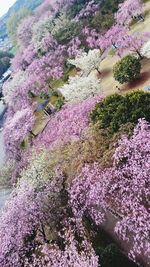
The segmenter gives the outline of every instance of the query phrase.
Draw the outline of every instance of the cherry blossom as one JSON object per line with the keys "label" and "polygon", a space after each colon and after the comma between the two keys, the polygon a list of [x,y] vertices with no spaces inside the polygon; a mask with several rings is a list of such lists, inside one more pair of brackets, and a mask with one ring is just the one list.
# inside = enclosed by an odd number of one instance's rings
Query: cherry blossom
{"label": "cherry blossom", "polygon": [[117,24],[122,25],[129,25],[133,19],[137,17],[143,13],[143,4],[141,0],[135,0],[133,1],[131,0],[127,0],[122,3],[119,4],[119,8],[118,11],[115,16]]}
{"label": "cherry blossom", "polygon": [[141,55],[146,57],[149,58],[150,58],[150,41],[147,42],[142,46],[141,51]]}
{"label": "cherry blossom", "polygon": [[100,50],[96,49],[92,50],[89,50],[88,53],[84,52],[80,55],[79,55],[74,59],[72,59],[68,60],[69,63],[73,65],[82,70],[84,75],[88,75],[92,70],[97,69],[98,71],[101,60],[101,55]]}
{"label": "cherry blossom", "polygon": [[91,96],[97,94],[101,92],[101,87],[100,82],[96,77],[92,75],[93,76],[83,77],[76,76],[74,77],[70,77],[67,85],[66,83],[63,87],[59,88],[59,90],[68,102],[76,103],[77,102],[82,101]]}
{"label": "cherry blossom", "polygon": [[5,124],[4,130],[5,148],[6,146],[7,155],[9,158],[13,158],[13,159],[18,156],[19,146],[29,132],[30,130],[31,132],[35,119],[32,111],[30,108],[26,108],[16,112],[13,116],[14,117],[7,117]]}
{"label": "cherry blossom", "polygon": [[75,18],[75,20],[79,21],[79,19],[85,18],[93,15],[94,16],[99,9],[99,4],[98,4],[94,2],[96,1],[92,0],[88,2],[85,6],[78,14]]}

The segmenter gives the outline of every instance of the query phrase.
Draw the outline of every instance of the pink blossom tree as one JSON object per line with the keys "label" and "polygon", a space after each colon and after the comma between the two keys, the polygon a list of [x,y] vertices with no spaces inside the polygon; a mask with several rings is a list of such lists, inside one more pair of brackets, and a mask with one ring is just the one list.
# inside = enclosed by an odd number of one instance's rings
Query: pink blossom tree
{"label": "pink blossom tree", "polygon": [[103,48],[107,50],[108,49],[112,46],[116,49],[116,53],[120,56],[121,56],[128,53],[136,53],[141,58],[140,50],[143,45],[149,37],[150,33],[132,34],[132,35],[128,33],[127,29],[125,27],[115,24],[117,25],[112,26],[105,34],[102,39],[101,38]]}
{"label": "pink blossom tree", "polygon": [[14,159],[19,156],[18,155],[19,151],[19,147],[21,143],[29,132],[30,130],[31,132],[35,119],[32,111],[30,108],[26,108],[16,112],[12,117],[7,116],[7,117],[4,128],[4,133],[5,145],[8,158],[12,158]]}
{"label": "pink blossom tree", "polygon": [[82,51],[81,46],[82,43],[79,37],[77,36],[78,37],[74,37],[68,44],[67,52],[69,57],[71,57],[71,58],[81,54]]}
{"label": "pink blossom tree", "polygon": [[127,0],[122,3],[119,4],[119,8],[118,11],[115,16],[116,21],[118,25],[128,26],[134,18],[135,18],[141,15],[141,18],[144,18],[142,17],[143,9],[143,2],[140,0],[135,0],[133,1],[131,0]]}
{"label": "pink blossom tree", "polygon": [[103,35],[99,33],[94,29],[92,29],[88,27],[85,27],[82,32],[84,39],[85,37],[85,42],[88,46],[90,48],[96,48],[101,50],[102,53],[105,49],[104,40],[104,36],[101,36]]}
{"label": "pink blossom tree", "polygon": [[128,35],[128,34],[118,40],[118,46],[117,51],[118,55],[123,55],[129,53],[133,53],[138,55],[141,60],[142,58],[141,49],[145,42],[146,42],[150,35],[150,33],[144,33],[142,34],[136,34]]}
{"label": "pink blossom tree", "polygon": [[[103,40],[102,38],[104,48],[107,49],[111,47],[112,46],[114,46],[117,50],[118,46],[119,48],[120,40],[122,41],[125,35],[126,37],[127,33],[127,30],[123,27],[119,25],[115,24],[117,25],[113,25],[104,35]],[[118,43],[119,41],[119,45]]]}
{"label": "pink blossom tree", "polygon": [[24,48],[28,46],[30,43],[32,36],[32,29],[35,19],[35,17],[33,16],[29,16],[23,20],[19,26],[17,30],[17,37],[18,41],[17,41],[19,45],[20,46]]}
{"label": "pink blossom tree", "polygon": [[86,18],[90,16],[94,16],[99,9],[99,4],[94,2],[96,1],[94,0],[90,0],[92,1],[89,1],[77,15],[75,18],[75,20],[79,21],[79,19]]}
{"label": "pink blossom tree", "polygon": [[[38,154],[36,158],[23,174],[17,188],[13,193],[10,199],[2,213],[0,224],[0,236],[1,240],[0,255],[0,262],[3,267],[18,267],[22,266],[43,267],[50,266],[54,267],[63,266],[71,266],[76,262],[77,267],[81,266],[98,267],[98,257],[96,256],[91,244],[88,239],[85,232],[84,227],[81,222],[77,222],[75,218],[69,216],[68,210],[72,211],[68,204],[69,203],[62,205],[64,196],[64,179],[59,170],[56,173],[56,177],[51,177],[47,171],[48,166],[46,165],[45,156],[41,158]],[[57,239],[53,240],[50,234],[56,227],[57,233]]]}

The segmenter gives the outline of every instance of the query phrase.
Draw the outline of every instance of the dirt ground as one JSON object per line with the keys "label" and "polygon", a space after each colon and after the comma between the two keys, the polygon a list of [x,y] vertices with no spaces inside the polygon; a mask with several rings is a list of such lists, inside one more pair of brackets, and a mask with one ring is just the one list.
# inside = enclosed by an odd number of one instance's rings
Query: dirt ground
{"label": "dirt ground", "polygon": [[[133,82],[121,85],[113,78],[113,67],[118,60],[118,57],[116,56],[110,57],[112,56],[107,56],[107,57],[101,64],[101,69],[102,75],[101,84],[103,91],[104,95],[109,95],[116,92],[120,92],[123,94],[129,91],[131,91],[141,89],[139,90],[144,89],[145,86],[150,85],[150,59],[144,58],[141,62],[142,68],[140,78],[136,80]],[[119,87],[120,91],[116,88],[116,86]]]}

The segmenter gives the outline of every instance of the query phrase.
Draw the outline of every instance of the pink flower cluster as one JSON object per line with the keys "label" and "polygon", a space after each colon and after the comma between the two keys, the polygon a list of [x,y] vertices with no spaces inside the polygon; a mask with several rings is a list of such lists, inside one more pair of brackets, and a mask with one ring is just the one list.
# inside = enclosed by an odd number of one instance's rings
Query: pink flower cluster
{"label": "pink flower cluster", "polygon": [[[17,187],[17,190],[13,194],[11,198],[7,204],[4,211],[2,212],[0,222],[0,238],[1,242],[0,253],[0,262],[1,266],[6,267],[10,267],[11,266],[15,267],[19,267],[23,265],[26,254],[31,249],[34,244],[34,237],[36,228],[40,221],[40,214],[37,208],[37,204],[35,200],[36,199],[36,195],[32,186],[31,186],[24,181],[21,185],[19,191]],[[28,238],[31,238],[29,243]]]}
{"label": "pink flower cluster", "polygon": [[31,132],[35,119],[32,111],[30,108],[26,108],[19,111],[18,111],[11,117],[8,116],[5,123],[4,131],[5,149],[6,147],[7,157],[9,158],[13,158],[13,159],[17,157],[19,152],[21,142],[22,142],[29,132],[30,130]]}
{"label": "pink flower cluster", "polygon": [[[78,229],[79,223],[73,218],[67,218],[63,219],[63,214],[66,210],[62,206],[61,196],[63,191],[63,176],[54,179],[43,185],[43,181],[34,180],[33,184],[33,177],[30,177],[29,172],[27,176],[28,181],[22,179],[16,190],[14,191],[1,216],[0,225],[0,238],[1,242],[0,251],[0,262],[2,267],[18,267],[22,266],[29,267],[29,266],[36,267],[51,267],[49,266],[58,267],[74,266],[79,267],[98,267],[98,257],[96,256],[91,244],[88,240],[85,234],[84,228],[81,224]],[[51,244],[51,239],[47,239],[49,235],[46,235],[45,227],[50,231],[59,225],[62,228],[58,236],[61,241],[61,246],[56,243]],[[82,239],[82,243],[75,237],[78,234]]]}
{"label": "pink flower cluster", "polygon": [[85,5],[85,6],[78,14],[75,18],[75,20],[79,21],[80,19],[88,17],[96,14],[96,13],[99,9],[99,4],[98,4],[94,2],[96,1],[92,0]]}
{"label": "pink flower cluster", "polygon": [[72,139],[80,138],[80,137],[84,130],[88,127],[89,121],[89,114],[92,109],[95,105],[101,98],[100,96],[95,96],[97,97],[91,97],[84,101],[78,104],[67,104],[63,107],[61,111],[57,112],[54,116],[51,117],[49,122],[45,130],[39,135],[35,141],[35,144],[45,145],[46,147],[50,147],[55,144],[62,141],[62,142],[66,143],[70,141]]}
{"label": "pink flower cluster", "polygon": [[143,1],[139,0],[127,0],[119,4],[119,8],[117,14],[116,12],[115,18],[117,22],[117,24],[124,25],[124,26],[128,26],[132,21],[134,19],[140,15],[142,15],[143,11]]}

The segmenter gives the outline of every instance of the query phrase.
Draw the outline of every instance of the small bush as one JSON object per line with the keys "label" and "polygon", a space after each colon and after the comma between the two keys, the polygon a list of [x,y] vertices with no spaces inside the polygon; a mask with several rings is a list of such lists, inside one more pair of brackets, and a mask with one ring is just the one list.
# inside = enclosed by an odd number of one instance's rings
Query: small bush
{"label": "small bush", "polygon": [[63,107],[64,103],[65,103],[63,98],[59,98],[56,103],[56,109],[59,110]]}
{"label": "small bush", "polygon": [[105,98],[104,100],[97,104],[93,111],[91,113],[91,119],[93,123],[98,123],[100,127],[100,128],[104,129],[109,128],[110,133],[114,133],[118,131],[121,126],[126,124],[127,123],[137,123],[139,118],[144,118],[148,121],[150,121],[150,94],[142,91],[137,91],[128,94],[124,96],[122,96],[118,94],[114,94]]}
{"label": "small bush", "polygon": [[131,55],[127,55],[118,62],[116,64],[114,67],[113,71],[115,80],[122,84],[128,82],[130,82],[140,77],[141,66],[140,59],[136,58],[136,57]]}

